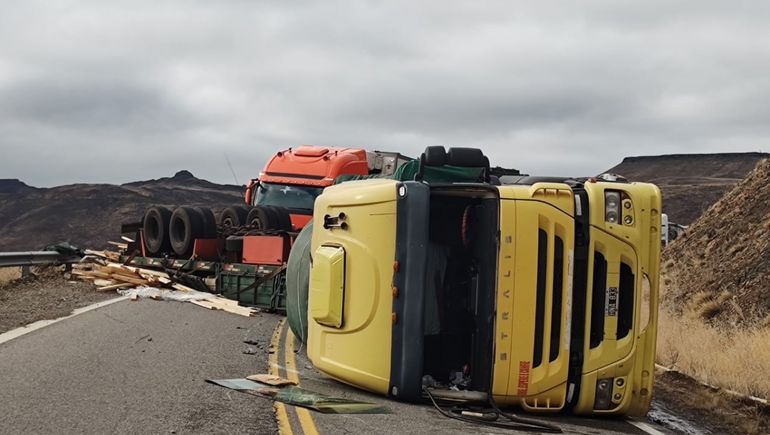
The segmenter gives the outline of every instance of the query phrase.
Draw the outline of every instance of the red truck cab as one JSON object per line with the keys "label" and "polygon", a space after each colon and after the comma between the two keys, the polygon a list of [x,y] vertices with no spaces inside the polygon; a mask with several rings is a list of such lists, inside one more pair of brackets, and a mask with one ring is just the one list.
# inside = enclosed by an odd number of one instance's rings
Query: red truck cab
{"label": "red truck cab", "polygon": [[[259,179],[251,180],[246,191],[245,200],[248,205],[271,205],[289,208],[293,229],[298,230],[305,226],[311,219],[315,199],[325,187],[332,185],[339,175],[367,175],[379,172],[387,173],[399,164],[400,155],[386,155],[382,153],[370,153],[360,148],[345,148],[302,145],[298,147],[280,151],[273,156],[259,175]],[[383,164],[383,158],[389,160]]]}

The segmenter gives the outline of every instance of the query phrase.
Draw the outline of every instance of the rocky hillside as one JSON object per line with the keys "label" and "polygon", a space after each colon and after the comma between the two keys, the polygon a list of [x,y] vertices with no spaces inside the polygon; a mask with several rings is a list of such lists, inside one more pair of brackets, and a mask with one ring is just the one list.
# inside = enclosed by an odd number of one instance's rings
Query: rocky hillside
{"label": "rocky hillside", "polygon": [[242,202],[242,186],[220,185],[196,178],[189,171],[181,171],[172,177],[137,182],[120,185],[98,184],[76,184],[43,189],[31,187],[18,180],[0,180],[0,251],[35,250],[53,242],[68,241],[79,246],[97,248],[105,247],[107,240],[117,240],[121,223],[139,221],[145,209],[150,204],[173,205],[186,204],[218,208]]}
{"label": "rocky hillside", "polygon": [[664,252],[663,265],[668,281],[666,298],[670,306],[691,309],[705,319],[721,321],[737,324],[753,325],[770,322],[770,226],[770,159],[764,159],[740,183],[705,212],[684,235],[668,246]]}
{"label": "rocky hillside", "polygon": [[689,154],[635,157],[627,157],[618,165],[604,172],[620,174],[632,181],[639,181],[655,183],[662,189],[664,202],[664,212],[668,214],[671,222],[687,225],[693,222],[713,204],[746,176],[757,164],[761,159],[770,157],[768,153],[723,153],[721,154]]}

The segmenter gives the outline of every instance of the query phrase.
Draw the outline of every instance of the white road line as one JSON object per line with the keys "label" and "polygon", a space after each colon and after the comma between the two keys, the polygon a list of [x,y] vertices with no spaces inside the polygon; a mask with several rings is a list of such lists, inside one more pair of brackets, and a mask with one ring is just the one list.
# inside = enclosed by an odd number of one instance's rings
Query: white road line
{"label": "white road line", "polygon": [[41,320],[25,326],[8,331],[4,333],[0,334],[0,344],[4,343],[27,334],[34,331],[84,313],[128,299],[128,295],[115,298],[100,302],[84,307],[73,310],[72,314],[67,316],[51,320]]}
{"label": "white road line", "polygon": [[666,435],[665,433],[658,430],[653,427],[645,422],[637,421],[632,420],[628,419],[627,422],[648,434],[655,435]]}

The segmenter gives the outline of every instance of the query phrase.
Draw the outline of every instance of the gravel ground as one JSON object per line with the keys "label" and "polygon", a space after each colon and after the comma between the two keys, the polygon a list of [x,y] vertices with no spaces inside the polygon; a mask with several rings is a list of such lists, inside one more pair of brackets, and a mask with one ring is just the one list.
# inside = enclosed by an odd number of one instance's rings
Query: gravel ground
{"label": "gravel ground", "polygon": [[0,278],[12,279],[8,282],[0,282],[0,333],[41,320],[53,319],[69,315],[74,309],[90,305],[99,301],[116,297],[115,292],[98,292],[92,283],[65,279],[62,267],[50,267],[46,268],[32,268],[33,275],[25,278],[13,279],[14,270],[6,270]]}

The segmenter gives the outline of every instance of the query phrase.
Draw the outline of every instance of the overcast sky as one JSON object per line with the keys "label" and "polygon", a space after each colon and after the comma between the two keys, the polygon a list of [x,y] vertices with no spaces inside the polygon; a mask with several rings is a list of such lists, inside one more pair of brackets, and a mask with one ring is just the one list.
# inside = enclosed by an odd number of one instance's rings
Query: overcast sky
{"label": "overcast sky", "polygon": [[328,1],[309,3],[297,1],[31,1],[5,2],[0,13],[0,178],[19,178],[34,186],[48,186],[77,182],[123,182],[168,176],[183,168],[212,181],[234,183],[224,156],[228,156],[240,183],[256,175],[276,149],[304,143],[395,150],[416,157],[426,145],[481,146],[495,164],[543,175],[593,175],[620,162],[624,156],[700,152],[770,151],[770,1],[628,1],[500,2]]}

